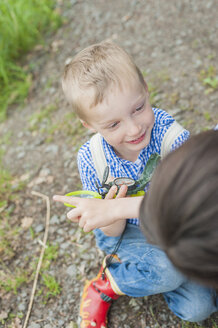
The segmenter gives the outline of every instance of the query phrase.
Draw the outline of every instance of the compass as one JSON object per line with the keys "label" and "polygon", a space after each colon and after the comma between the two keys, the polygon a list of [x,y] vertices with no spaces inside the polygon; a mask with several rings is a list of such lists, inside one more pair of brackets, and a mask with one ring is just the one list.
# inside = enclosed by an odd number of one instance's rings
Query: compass
{"label": "compass", "polygon": [[[95,181],[96,189],[97,187],[98,192],[83,190],[75,191],[67,194],[66,196],[71,196],[83,198],[95,198],[104,199],[106,195],[109,191],[112,186],[116,184],[119,193],[119,188],[123,185],[127,185],[128,189],[126,195],[131,197],[140,196],[144,195],[145,191],[144,190],[146,185],[150,182],[153,172],[157,165],[160,159],[160,155],[156,153],[152,154],[148,160],[143,172],[138,180],[133,179],[128,177],[120,177],[116,178],[112,181],[106,183],[109,175],[109,166],[106,166],[104,172],[102,181],[100,187],[97,181]],[[63,205],[71,207],[76,207],[66,203]]]}
{"label": "compass", "polygon": [[130,187],[135,187],[136,183],[136,181],[134,179],[126,177],[121,177],[114,179],[113,183],[118,187],[121,187],[123,185],[127,185],[129,190],[130,189],[132,188]]}
{"label": "compass", "polygon": [[135,180],[131,178],[127,177],[119,177],[114,179],[114,180],[107,183],[106,181],[107,181],[109,174],[109,166],[106,166],[104,171],[103,178],[103,179],[100,186],[98,185],[97,180],[95,183],[99,194],[104,198],[109,191],[112,186],[115,185],[117,186],[119,192],[120,187],[123,185],[127,185],[128,189],[126,195],[130,196],[131,195],[137,194],[138,196],[138,192],[144,191],[145,187],[149,182],[151,179],[154,170],[158,163],[160,159],[160,155],[156,153],[152,154],[148,160],[143,172],[138,180]]}

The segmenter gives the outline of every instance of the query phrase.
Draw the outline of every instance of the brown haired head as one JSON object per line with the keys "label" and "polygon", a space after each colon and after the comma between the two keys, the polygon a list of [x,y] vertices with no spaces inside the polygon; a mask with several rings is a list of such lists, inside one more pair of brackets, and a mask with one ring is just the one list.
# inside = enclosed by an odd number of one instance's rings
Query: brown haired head
{"label": "brown haired head", "polygon": [[100,103],[104,100],[106,93],[111,85],[121,88],[126,84],[135,83],[137,78],[144,88],[145,84],[142,74],[129,55],[120,47],[114,43],[105,41],[97,44],[94,44],[84,49],[77,54],[65,68],[62,80],[62,86],[66,98],[80,118],[84,119],[84,115],[83,100],[90,91],[92,95],[92,101],[90,104],[90,108]]}
{"label": "brown haired head", "polygon": [[140,210],[140,217],[142,230],[149,241],[156,244],[162,248],[176,267],[187,276],[192,277],[207,285],[218,288],[218,131],[208,131],[192,137],[183,145],[178,149],[168,155],[159,165],[152,179],[150,189],[147,195],[143,200]]}

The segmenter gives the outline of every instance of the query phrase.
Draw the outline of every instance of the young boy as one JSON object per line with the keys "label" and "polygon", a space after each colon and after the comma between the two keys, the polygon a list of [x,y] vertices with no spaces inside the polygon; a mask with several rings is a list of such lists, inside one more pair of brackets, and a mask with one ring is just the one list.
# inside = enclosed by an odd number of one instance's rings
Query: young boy
{"label": "young boy", "polygon": [[[111,176],[116,177],[127,176],[135,180],[139,178],[151,154],[161,152],[161,146],[164,136],[174,121],[172,117],[162,110],[150,107],[148,89],[141,73],[128,54],[119,47],[112,43],[102,42],[102,43],[90,46],[79,53],[65,68],[62,85],[66,97],[79,117],[84,126],[101,134],[101,139]],[[137,297],[160,293],[164,293],[165,298],[171,310],[182,319],[192,321],[199,321],[205,319],[216,310],[214,302],[214,291],[203,287],[189,281],[175,269],[163,251],[157,247],[147,243],[139,228],[137,218],[128,220],[119,220],[94,231],[98,247],[108,254],[113,254],[123,231],[122,240],[111,264],[111,257],[106,256],[99,274],[85,286],[80,307],[81,327],[107,327],[107,313],[112,300],[116,299],[121,295],[127,295]],[[78,158],[78,166],[84,190],[97,191],[96,182],[100,184],[93,162],[89,141],[79,149]],[[175,149],[183,143],[189,136],[188,131],[184,130],[172,143],[171,149]],[[80,217],[80,213],[77,208],[70,212],[69,217]],[[102,212],[102,220],[108,214]],[[63,199],[56,197],[56,200],[62,201]]]}
{"label": "young boy", "polygon": [[[106,210],[106,225],[119,220],[122,215],[140,216],[140,225],[146,237],[150,242],[159,246],[164,250],[175,266],[186,275],[218,290],[218,200],[218,131],[208,131],[192,137],[178,149],[171,153],[160,163],[153,176],[148,193],[143,197],[137,197],[137,199],[125,198],[120,199],[122,192],[119,193],[116,199],[99,202],[99,200],[87,200],[75,198],[70,199],[71,204],[77,206],[81,213],[88,212],[87,223],[83,227],[89,227],[88,231],[105,224],[99,214]],[[108,195],[112,199],[116,191],[115,190]],[[106,209],[117,209],[110,211]]]}

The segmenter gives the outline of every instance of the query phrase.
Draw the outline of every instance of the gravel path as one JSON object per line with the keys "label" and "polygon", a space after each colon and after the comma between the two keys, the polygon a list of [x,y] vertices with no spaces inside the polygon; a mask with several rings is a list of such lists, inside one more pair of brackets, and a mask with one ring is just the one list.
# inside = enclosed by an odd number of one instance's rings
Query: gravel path
{"label": "gravel path", "polygon": [[[213,127],[218,121],[218,89],[205,83],[205,79],[217,80],[217,40],[218,4],[216,0],[202,1],[198,0],[164,1],[125,0],[115,1],[98,0],[82,1],[60,1],[59,5],[65,18],[65,23],[54,36],[50,37],[42,47],[36,47],[32,53],[28,55],[26,61],[30,68],[33,82],[29,97],[24,108],[12,108],[8,119],[0,127],[1,139],[8,137],[9,141],[1,145],[5,150],[4,164],[17,177],[17,181],[26,181],[26,187],[20,192],[19,197],[14,203],[11,218],[11,226],[23,224],[23,218],[31,218],[31,228],[34,234],[25,226],[14,239],[13,246],[15,255],[4,259],[7,270],[2,266],[0,271],[14,272],[18,269],[33,273],[32,262],[39,256],[40,248],[38,240],[43,238],[44,228],[45,206],[41,200],[31,194],[32,190],[40,191],[50,197],[55,193],[65,193],[81,188],[76,165],[76,153],[79,147],[89,136],[88,132],[83,130],[65,102],[60,86],[60,77],[65,61],[87,45],[106,39],[112,40],[125,48],[133,57],[145,75],[150,87],[152,104],[169,111],[176,119],[193,133]],[[96,249],[93,234],[85,234],[66,220],[66,213],[62,206],[52,203],[49,233],[49,244],[58,246],[58,257],[51,262],[48,273],[55,276],[61,287],[61,293],[56,297],[51,297],[45,302],[43,295],[43,283],[39,282],[37,292],[28,328],[50,328],[57,327],[76,328],[80,293],[85,280],[91,278],[97,273],[103,254]],[[123,296],[113,304],[109,320],[109,328],[195,327],[195,325],[184,323],[173,315],[167,308],[161,295],[136,299]],[[0,293],[0,319],[3,312],[7,318],[6,324],[2,323],[2,327],[21,327],[21,316],[25,317],[32,286],[32,282],[28,282],[19,288],[16,295],[9,293]],[[218,327],[218,316],[214,315],[203,327]],[[9,317],[14,313],[15,319]]]}

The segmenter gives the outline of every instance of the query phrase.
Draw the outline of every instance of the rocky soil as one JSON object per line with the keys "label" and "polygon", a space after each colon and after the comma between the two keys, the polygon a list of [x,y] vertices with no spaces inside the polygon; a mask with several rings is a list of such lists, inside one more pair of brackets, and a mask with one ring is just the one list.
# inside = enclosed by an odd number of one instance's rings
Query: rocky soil
{"label": "rocky soil", "polygon": [[[79,146],[89,138],[89,133],[82,128],[64,99],[60,85],[60,80],[65,61],[87,45],[107,39],[112,40],[125,48],[134,58],[149,84],[152,104],[168,111],[182,124],[193,133],[214,127],[218,120],[218,98],[217,85],[212,85],[209,81],[217,81],[217,8],[217,0],[200,1],[196,0],[167,1],[123,0],[102,0],[82,1],[71,0],[58,2],[65,22],[55,35],[46,39],[45,45],[38,46],[24,59],[32,77],[32,85],[28,99],[22,108],[15,106],[10,109],[8,119],[0,125],[1,147],[5,150],[4,165],[15,177],[14,186],[21,181],[26,184],[19,193],[19,197],[11,205],[10,224],[11,228],[19,226],[20,230],[12,239],[13,256],[4,256],[0,263],[0,271],[9,276],[20,270],[28,273],[28,280],[17,289],[17,294],[1,291],[0,296],[0,327],[21,327],[25,317],[31,292],[35,262],[39,257],[41,246],[38,241],[43,239],[46,209],[44,201],[30,193],[34,190],[51,197],[56,193],[63,194],[77,189],[81,187],[77,170],[76,155]],[[96,247],[93,233],[85,234],[66,219],[66,209],[61,205],[54,204],[51,200],[51,215],[48,239],[50,245],[57,245],[57,255],[50,262],[46,272],[55,277],[61,288],[60,295],[45,297],[46,289],[40,277],[29,323],[28,328],[50,328],[57,327],[76,328],[81,290],[85,280],[94,277],[104,256]],[[109,321],[109,328],[198,327],[195,325],[186,323],[175,317],[167,308],[161,295],[136,299],[124,296],[114,303],[110,312]],[[218,316],[214,315],[202,325],[209,328],[218,326]]]}

